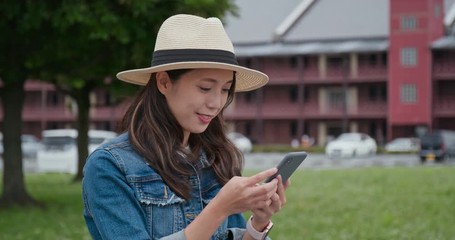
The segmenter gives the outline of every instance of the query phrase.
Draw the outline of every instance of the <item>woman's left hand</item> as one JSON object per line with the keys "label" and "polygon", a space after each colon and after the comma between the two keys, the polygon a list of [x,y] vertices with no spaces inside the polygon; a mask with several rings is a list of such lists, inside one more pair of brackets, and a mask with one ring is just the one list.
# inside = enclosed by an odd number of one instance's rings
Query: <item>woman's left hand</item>
{"label": "woman's left hand", "polygon": [[251,209],[253,213],[252,225],[256,229],[263,229],[269,223],[272,216],[276,213],[280,211],[283,206],[286,202],[285,190],[290,184],[289,180],[283,185],[281,176],[278,176],[278,185],[276,193],[269,198],[268,202],[268,206],[263,208]]}

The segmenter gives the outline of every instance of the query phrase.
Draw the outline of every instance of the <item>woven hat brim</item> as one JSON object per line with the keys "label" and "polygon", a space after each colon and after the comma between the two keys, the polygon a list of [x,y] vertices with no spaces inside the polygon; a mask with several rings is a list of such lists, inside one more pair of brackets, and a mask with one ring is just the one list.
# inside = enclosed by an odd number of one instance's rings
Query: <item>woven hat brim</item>
{"label": "woven hat brim", "polygon": [[117,78],[123,81],[134,84],[141,85],[146,85],[150,78],[150,75],[157,72],[164,71],[180,69],[200,69],[202,68],[231,70],[236,72],[236,87],[235,91],[240,92],[253,90],[259,88],[263,86],[267,83],[269,79],[267,75],[261,72],[251,69],[235,65],[223,63],[205,62],[180,62],[176,63],[165,64],[153,67],[144,68],[128,70],[117,73]]}

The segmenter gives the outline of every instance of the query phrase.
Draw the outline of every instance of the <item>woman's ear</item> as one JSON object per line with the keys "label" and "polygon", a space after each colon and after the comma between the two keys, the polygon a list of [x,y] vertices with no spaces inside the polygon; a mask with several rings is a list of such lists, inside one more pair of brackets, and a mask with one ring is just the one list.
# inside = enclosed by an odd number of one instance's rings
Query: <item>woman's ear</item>
{"label": "woman's ear", "polygon": [[169,91],[171,83],[171,81],[167,72],[157,72],[156,75],[156,82],[158,90],[164,95]]}

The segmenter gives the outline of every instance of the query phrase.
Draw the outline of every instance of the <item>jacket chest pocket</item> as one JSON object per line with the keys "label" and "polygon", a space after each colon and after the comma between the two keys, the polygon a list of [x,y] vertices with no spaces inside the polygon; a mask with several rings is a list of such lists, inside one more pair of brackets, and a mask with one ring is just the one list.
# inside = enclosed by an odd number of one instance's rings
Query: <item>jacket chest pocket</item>
{"label": "jacket chest pocket", "polygon": [[132,176],[128,177],[128,181],[133,185],[139,202],[144,212],[145,212],[148,229],[153,239],[160,238],[182,230],[185,226],[184,218],[182,208],[182,203],[186,201],[179,197],[166,185],[164,183],[159,175],[153,175],[151,176]]}

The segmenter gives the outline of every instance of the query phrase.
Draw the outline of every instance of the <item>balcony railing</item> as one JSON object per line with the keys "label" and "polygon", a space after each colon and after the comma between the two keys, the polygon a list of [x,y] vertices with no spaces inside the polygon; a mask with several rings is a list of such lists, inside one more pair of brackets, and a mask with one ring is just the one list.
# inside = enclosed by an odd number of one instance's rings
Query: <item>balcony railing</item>
{"label": "balcony railing", "polygon": [[354,106],[348,106],[346,111],[342,105],[332,106],[328,105],[324,106],[319,106],[318,102],[308,102],[301,106],[295,103],[282,102],[284,103],[270,103],[258,108],[254,105],[237,105],[236,107],[232,108],[225,112],[225,116],[229,119],[252,119],[256,118],[275,119],[340,119],[344,117],[353,118],[386,118],[387,114],[387,102],[363,102]]}
{"label": "balcony railing", "polygon": [[357,72],[357,79],[368,80],[374,80],[381,79],[385,81],[387,78],[388,73],[387,70],[387,66],[385,65],[373,65],[359,64]]}
{"label": "balcony railing", "polygon": [[25,86],[24,87],[26,91],[32,91],[49,90],[54,90],[56,89],[54,85],[42,81],[30,79],[25,82]]}
{"label": "balcony railing", "polygon": [[232,104],[225,110],[224,115],[226,119],[239,119],[237,120],[244,119],[253,119],[257,117],[258,113],[257,105],[254,103],[239,103],[235,102]]}
{"label": "balcony railing", "polygon": [[455,96],[449,96],[451,97],[447,97],[436,99],[434,102],[434,107],[433,109],[435,117],[455,117]]}
{"label": "balcony railing", "polygon": [[285,102],[287,103],[272,103],[265,105],[262,106],[261,113],[262,116],[269,119],[293,119],[297,118],[301,115],[299,107],[300,106],[296,103],[289,103]]}
{"label": "balcony railing", "polygon": [[270,68],[264,69],[264,73],[265,73],[269,76],[270,80],[269,84],[280,83],[297,83],[299,80],[298,71],[297,69],[289,68],[283,68],[277,67],[275,68]]}
{"label": "balcony railing", "polygon": [[[308,83],[342,83],[345,79],[349,82],[368,81],[387,81],[387,67],[384,65],[371,66],[367,65],[360,65],[356,73],[344,68],[340,66],[336,67],[327,68],[325,76],[321,75],[319,71],[316,67],[308,68],[304,69],[302,73],[303,75],[303,82]],[[299,77],[300,77],[297,69],[284,68],[284,69],[277,68],[275,69],[268,69],[264,71],[270,78],[270,83],[296,83],[300,81]]]}
{"label": "balcony railing", "polygon": [[29,106],[25,105],[23,109],[23,119],[26,121],[39,121],[43,120],[56,121],[72,121],[76,119],[76,114],[73,113],[69,110],[63,106],[51,106],[41,107]]}
{"label": "balcony railing", "polygon": [[436,61],[435,60],[433,67],[433,75],[435,78],[444,79],[455,79],[455,59],[440,59]]}
{"label": "balcony railing", "polygon": [[379,102],[364,102],[358,105],[357,111],[354,115],[361,117],[377,117],[381,118],[387,116],[387,111],[388,107],[386,102],[377,101]]}

